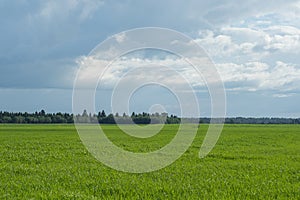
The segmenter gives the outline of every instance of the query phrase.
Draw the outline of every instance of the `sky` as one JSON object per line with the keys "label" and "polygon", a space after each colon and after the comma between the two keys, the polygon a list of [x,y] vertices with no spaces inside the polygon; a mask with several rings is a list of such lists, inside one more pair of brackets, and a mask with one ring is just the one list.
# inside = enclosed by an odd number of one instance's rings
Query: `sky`
{"label": "sky", "polygon": [[[218,1],[214,0],[208,1],[197,0],[187,1],[168,0],[164,1],[152,1],[114,0],[110,1],[88,0],[67,0],[37,1],[21,0],[17,1],[1,0],[0,6],[0,110],[4,111],[25,112],[33,112],[43,109],[49,112],[72,112],[72,96],[73,84],[81,61],[88,58],[92,49],[104,40],[115,34],[129,29],[145,27],[159,27],[172,29],[183,33],[190,37],[203,48],[215,65],[225,86],[227,101],[227,116],[280,117],[300,117],[300,0],[261,1],[257,0],[240,1],[230,0]],[[148,111],[153,104],[160,103],[166,106],[166,110],[171,113],[178,114],[178,105],[170,93],[166,90],[159,87],[146,87],[134,94],[130,102],[131,110],[137,112]],[[170,56],[165,56],[160,52],[153,56],[154,52],[139,51],[134,53],[127,58],[126,62],[120,62],[115,65],[124,68],[129,66],[143,64],[150,56],[153,63],[185,68],[179,60]],[[121,72],[111,70],[108,75],[107,87],[98,90],[96,95],[97,109],[111,111],[110,100],[114,85],[109,83],[123,76]],[[201,103],[201,115],[206,116],[210,113],[210,101],[208,91],[200,90],[196,95]],[[182,72],[193,77],[188,70]],[[160,74],[167,78],[169,74]]]}

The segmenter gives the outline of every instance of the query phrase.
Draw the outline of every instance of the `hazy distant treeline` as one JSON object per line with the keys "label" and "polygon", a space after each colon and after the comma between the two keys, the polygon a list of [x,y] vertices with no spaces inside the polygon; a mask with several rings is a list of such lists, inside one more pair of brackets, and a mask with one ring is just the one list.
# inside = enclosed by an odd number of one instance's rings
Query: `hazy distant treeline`
{"label": "hazy distant treeline", "polygon": [[[170,124],[178,124],[182,122],[193,123],[210,123],[211,119],[209,118],[180,118],[175,115],[170,115],[170,116],[166,113],[157,113],[151,114],[143,112],[144,113],[134,113],[134,112],[130,115],[125,114],[120,115],[119,113],[113,114],[106,114],[104,110],[103,110],[97,114],[90,114],[85,111],[81,114],[73,115],[73,114],[57,112],[59,113],[46,113],[43,109],[39,112],[30,113],[24,112],[0,112],[0,123],[8,123],[31,124],[40,124],[63,123],[90,123],[113,124],[117,123],[120,124],[129,124],[133,123],[138,124],[150,124],[148,123],[159,124],[163,123]],[[300,118],[270,118],[266,117],[262,118],[246,117],[232,117],[224,119],[226,124],[300,124]],[[215,119],[212,121],[218,122],[223,121],[220,119]]]}

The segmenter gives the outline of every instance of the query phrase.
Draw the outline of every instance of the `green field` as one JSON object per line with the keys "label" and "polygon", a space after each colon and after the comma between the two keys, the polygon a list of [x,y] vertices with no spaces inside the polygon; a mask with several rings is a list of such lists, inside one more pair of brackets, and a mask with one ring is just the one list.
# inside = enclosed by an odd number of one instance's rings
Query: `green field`
{"label": "green field", "polygon": [[[300,125],[226,125],[217,144],[211,153],[202,160],[197,157],[208,125],[202,125],[193,144],[183,156],[171,165],[161,170],[143,174],[133,174],[116,171],[105,166],[92,157],[82,144],[73,125],[0,125],[0,199],[300,199]],[[134,139],[121,133],[115,125],[105,125],[106,132],[111,140],[116,144],[128,150],[138,152],[145,152],[158,149],[168,143],[177,129],[177,125],[167,125],[160,134],[148,139]]]}

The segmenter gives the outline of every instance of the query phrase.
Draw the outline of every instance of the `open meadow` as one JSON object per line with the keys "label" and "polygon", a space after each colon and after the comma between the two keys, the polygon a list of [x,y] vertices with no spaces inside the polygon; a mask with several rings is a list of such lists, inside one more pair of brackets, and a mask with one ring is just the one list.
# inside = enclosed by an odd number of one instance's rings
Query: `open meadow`
{"label": "open meadow", "polygon": [[[2,124],[0,128],[0,199],[300,199],[300,125],[226,125],[217,144],[211,153],[203,159],[199,159],[198,153],[207,129],[208,125],[201,125],[195,140],[185,154],[171,165],[161,170],[149,173],[135,174],[120,172],[107,167],[95,159],[86,149],[81,142],[74,125],[14,125]],[[120,132],[116,125],[103,125],[105,132],[114,143],[129,151],[140,152],[146,152],[156,150],[167,144],[172,138],[176,132],[178,125],[166,125],[158,135],[145,139],[138,139],[130,137]]]}

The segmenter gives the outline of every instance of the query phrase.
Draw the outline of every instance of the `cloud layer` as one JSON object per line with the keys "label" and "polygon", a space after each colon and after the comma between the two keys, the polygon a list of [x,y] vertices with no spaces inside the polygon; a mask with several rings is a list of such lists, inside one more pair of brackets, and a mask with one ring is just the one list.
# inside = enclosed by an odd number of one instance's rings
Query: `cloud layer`
{"label": "cloud layer", "polygon": [[[181,83],[175,75],[173,77],[168,70],[163,70],[162,65],[173,71],[175,71],[186,80],[196,89],[205,87],[205,80],[195,72],[193,67],[187,63],[184,59],[176,58],[157,59],[123,58],[113,63],[101,60],[102,61],[96,60],[91,57],[81,57],[80,61],[83,68],[78,78],[82,84],[89,86],[100,78],[100,86],[107,89],[111,89],[122,79],[127,76],[131,76],[132,79],[142,79],[145,81],[159,81],[169,82],[174,85],[180,85]],[[269,90],[274,92],[283,93],[292,93],[300,91],[300,69],[294,65],[278,61],[272,67],[266,63],[260,62],[248,62],[243,64],[227,63],[216,64],[216,67],[228,91],[265,91]],[[143,73],[132,75],[128,72],[143,68]],[[107,70],[103,70],[107,67]]]}
{"label": "cloud layer", "polygon": [[[64,88],[71,89],[80,61],[91,62],[90,67],[82,78],[87,82],[97,78],[97,65],[87,56],[94,47],[109,36],[128,29],[149,26],[154,26],[170,28],[183,32],[192,38],[205,50],[215,64],[225,85],[228,92],[240,95],[239,99],[247,101],[248,97],[245,93],[261,95],[253,97],[252,102],[267,97],[275,102],[279,99],[290,99],[292,103],[299,100],[295,97],[299,94],[300,76],[300,0],[282,0],[266,2],[257,0],[242,1],[222,0],[203,1],[193,0],[188,2],[168,0],[164,1],[144,1],[130,0],[126,1],[70,0],[37,1],[33,2],[26,0],[15,1],[3,0],[0,6],[0,23],[1,29],[0,36],[0,87],[5,89],[5,94],[10,94],[12,99],[16,97],[6,90],[18,91],[18,89],[40,89],[49,88],[60,89]],[[106,88],[110,88],[133,66],[137,68],[152,65],[160,65],[169,66],[182,74],[185,78],[189,79],[194,88],[199,89],[206,84],[179,58],[169,57],[161,58],[159,54],[156,58],[136,56],[117,61],[104,77]],[[161,71],[155,78],[169,79],[176,84],[176,77],[169,77],[166,71]],[[118,41],[121,42],[127,38],[119,36]],[[11,102],[7,96],[7,105]]]}

